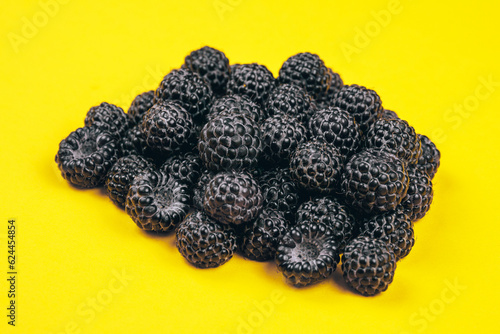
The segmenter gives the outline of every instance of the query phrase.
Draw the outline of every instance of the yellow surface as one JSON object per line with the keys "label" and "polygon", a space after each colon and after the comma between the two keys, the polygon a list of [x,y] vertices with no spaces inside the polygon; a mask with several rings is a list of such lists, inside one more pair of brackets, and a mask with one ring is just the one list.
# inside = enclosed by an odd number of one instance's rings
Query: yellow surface
{"label": "yellow surface", "polygon": [[[0,13],[0,158],[0,237],[0,333],[406,333],[495,332],[498,326],[500,217],[498,207],[500,78],[498,1],[288,1],[286,5],[271,1],[243,0],[174,1],[67,1],[44,0],[38,1],[3,1]],[[346,290],[338,272],[324,284],[300,290],[287,286],[272,264],[256,263],[237,257],[216,270],[198,270],[186,264],[173,245],[173,237],[155,237],[141,232],[122,210],[117,209],[100,190],[75,190],[62,179],[54,161],[59,141],[76,128],[82,126],[85,113],[92,106],[106,100],[126,109],[136,94],[156,87],[164,74],[182,64],[184,56],[192,50],[208,44],[224,51],[232,63],[260,62],[277,75],[282,62],[295,53],[306,51],[318,53],[348,84],[357,83],[378,90],[386,108],[395,110],[421,133],[428,134],[442,151],[442,165],[435,179],[435,199],[430,213],[415,226],[417,242],[410,256],[399,263],[394,282],[385,294],[367,299]],[[18,220],[17,296],[16,328],[7,325],[7,218]]]}

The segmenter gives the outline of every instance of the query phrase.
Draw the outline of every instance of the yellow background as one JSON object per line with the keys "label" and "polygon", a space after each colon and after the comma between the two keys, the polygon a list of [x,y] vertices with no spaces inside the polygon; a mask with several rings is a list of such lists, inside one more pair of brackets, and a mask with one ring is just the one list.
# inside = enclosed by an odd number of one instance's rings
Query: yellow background
{"label": "yellow background", "polygon": [[[2,333],[352,333],[407,333],[492,332],[498,329],[499,271],[499,121],[500,89],[498,1],[345,1],[278,1],[236,0],[179,1],[71,1],[46,7],[55,1],[3,1],[0,12],[0,237],[0,328]],[[105,100],[126,109],[136,94],[156,87],[164,74],[182,64],[185,54],[206,44],[223,50],[232,63],[258,62],[265,65],[277,76],[281,64],[291,55],[305,50],[319,54],[348,84],[357,83],[375,89],[381,95],[385,107],[396,111],[420,132],[428,135],[437,143],[442,155],[442,165],[434,180],[435,198],[429,214],[415,226],[417,240],[411,255],[398,264],[395,279],[387,292],[373,298],[365,298],[344,289],[339,271],[325,283],[298,291],[286,285],[273,265],[248,261],[238,256],[217,270],[198,270],[188,265],[175,249],[173,237],[156,237],[141,232],[124,212],[115,207],[101,190],[76,190],[60,177],[54,158],[60,140],[82,124],[87,109]],[[6,325],[7,218],[18,219],[18,311],[16,328]]]}

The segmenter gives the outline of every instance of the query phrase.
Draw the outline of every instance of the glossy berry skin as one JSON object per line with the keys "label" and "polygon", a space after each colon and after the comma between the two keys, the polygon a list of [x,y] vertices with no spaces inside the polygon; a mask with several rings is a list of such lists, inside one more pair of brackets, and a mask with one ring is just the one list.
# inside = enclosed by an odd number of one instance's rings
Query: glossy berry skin
{"label": "glossy berry skin", "polygon": [[372,296],[377,294],[386,290],[393,280],[396,267],[396,256],[382,240],[373,239],[365,236],[360,236],[351,241],[347,246],[342,257],[342,268],[344,281],[354,290],[365,296]]}
{"label": "glossy berry skin", "polygon": [[126,212],[140,228],[148,231],[163,232],[170,232],[183,220],[189,211],[191,202],[191,193],[188,186],[171,176],[160,171],[147,170],[134,178],[129,189],[126,200]]}
{"label": "glossy berry skin", "polygon": [[279,72],[278,80],[280,84],[293,84],[303,88],[310,95],[316,100],[321,101],[327,93],[329,88],[336,85],[336,83],[331,81],[338,79],[332,75],[333,72],[327,68],[323,61],[318,55],[306,52],[304,53],[300,53],[290,57],[284,62]]}
{"label": "glossy berry skin", "polygon": [[387,120],[394,119],[399,119],[399,116],[395,113],[397,112],[391,111],[393,110],[384,109],[381,118],[383,118]]}
{"label": "glossy berry skin", "polygon": [[105,184],[108,196],[114,204],[121,208],[124,208],[127,195],[131,184],[134,178],[142,172],[149,168],[153,167],[151,162],[148,161],[141,156],[135,155],[129,155],[121,158],[116,162],[106,176]]}
{"label": "glossy berry skin", "polygon": [[263,65],[255,63],[249,64],[236,64],[231,67],[231,75],[227,87],[228,94],[234,94],[245,95],[261,106],[263,106],[269,95],[276,85],[275,79],[272,73]]}
{"label": "glossy berry skin", "polygon": [[287,166],[289,163],[291,155],[296,151],[297,147],[307,140],[307,129],[296,119],[287,115],[276,115],[265,120],[261,127],[263,150],[262,158],[272,166],[280,165],[281,166]]}
{"label": "glossy berry skin", "polygon": [[319,97],[316,101],[319,109],[324,109],[332,106],[333,100],[336,94],[343,86],[343,81],[338,73],[333,72],[329,67],[328,72],[331,78],[327,87],[326,92]]}
{"label": "glossy berry skin", "polygon": [[365,236],[385,242],[394,253],[398,261],[409,254],[415,242],[413,226],[409,216],[401,210],[396,210],[383,213],[366,220],[362,229],[361,235]]}
{"label": "glossy berry skin", "polygon": [[441,155],[435,144],[425,135],[418,135],[421,143],[422,153],[417,162],[416,167],[426,172],[429,176],[432,181],[440,165],[440,157]]}
{"label": "glossy berry skin", "polygon": [[409,164],[416,164],[422,152],[419,139],[413,127],[410,126],[406,121],[398,119],[386,119],[382,118],[377,120],[376,120],[366,135],[366,140],[365,144],[367,148],[379,149],[395,155]]}
{"label": "glossy berry skin", "polygon": [[208,120],[212,120],[219,116],[228,116],[238,114],[242,114],[247,116],[257,123],[259,123],[264,120],[264,116],[263,109],[256,103],[246,96],[242,95],[233,94],[231,95],[227,95],[216,100],[213,104],[208,115]]}
{"label": "glossy berry skin", "polygon": [[197,183],[201,173],[201,169],[202,163],[197,152],[188,152],[179,156],[174,156],[167,159],[160,169],[176,178],[192,187],[194,185]]}
{"label": "glossy berry skin", "polygon": [[274,210],[275,209],[264,208],[258,217],[254,221],[247,225],[245,225],[241,243],[241,249],[245,257],[257,261],[264,261],[273,260],[275,256],[277,247],[281,238],[285,235],[288,227],[288,223],[281,212]]}
{"label": "glossy berry skin", "polygon": [[142,121],[139,126],[142,136],[150,150],[163,157],[167,157],[177,152],[185,150],[190,144],[194,136],[194,125],[190,114],[185,109],[175,102],[169,101],[161,101],[152,106],[144,116]]}
{"label": "glossy berry skin", "polygon": [[259,179],[259,183],[264,200],[264,207],[276,210],[282,212],[285,218],[291,223],[295,222],[295,214],[301,200],[298,187],[292,179],[288,169],[275,169],[265,172]]}
{"label": "glossy berry skin", "polygon": [[324,143],[317,141],[312,141],[301,144],[292,156],[290,162],[290,172],[294,180],[301,188],[311,192],[317,192],[326,194],[335,192],[339,190],[339,183],[343,168],[344,158],[337,149],[330,144]]}
{"label": "glossy berry skin", "polygon": [[433,186],[430,178],[424,170],[412,166],[409,169],[409,185],[407,193],[403,199],[401,205],[403,209],[408,215],[411,221],[415,222],[423,218],[429,210],[433,200]]}
{"label": "glossy berry skin", "polygon": [[281,271],[289,284],[298,287],[303,287],[320,282],[328,278],[335,270],[339,261],[339,255],[336,242],[331,236],[330,230],[325,224],[311,222],[313,223],[302,223],[292,227],[282,239],[278,247],[275,260],[279,271]]}
{"label": "glossy berry skin", "polygon": [[203,210],[203,203],[205,191],[208,184],[216,174],[216,173],[206,169],[204,170],[203,170],[197,182],[194,186],[193,195],[193,205],[196,209],[201,210]]}
{"label": "glossy berry skin", "polygon": [[332,236],[336,242],[339,252],[342,253],[347,243],[353,238],[356,227],[356,221],[345,206],[332,197],[317,197],[301,204],[297,211],[297,224],[312,222],[320,223],[324,224],[330,228]]}
{"label": "glossy berry skin", "polygon": [[195,124],[201,124],[205,122],[205,118],[210,109],[213,98],[213,94],[209,84],[204,81],[198,74],[186,69],[175,69],[168,73],[164,78],[155,92],[155,102],[171,100],[178,103],[191,115],[192,119]]}
{"label": "glossy berry skin", "polygon": [[204,213],[199,211],[195,211],[187,216],[183,222],[179,225],[176,231],[176,246],[180,253],[189,263],[198,268],[214,268],[222,265],[232,258],[236,245],[236,238],[233,230],[229,226],[220,224],[213,220]]}
{"label": "glossy berry skin", "polygon": [[214,95],[219,96],[225,95],[227,83],[230,76],[230,70],[229,61],[223,52],[207,46],[205,46],[200,49],[193,51],[187,56],[185,58],[185,62],[182,67],[195,72],[209,84]]}
{"label": "glossy berry skin", "polygon": [[361,210],[368,214],[395,210],[407,193],[409,181],[407,167],[406,163],[395,156],[389,153],[383,151],[368,149],[352,156],[350,160],[346,164],[342,178],[342,188],[346,203],[352,208],[356,210]]}
{"label": "glossy berry skin", "polygon": [[55,160],[61,172],[62,177],[68,181],[73,185],[80,188],[92,188],[103,185],[105,180],[106,175],[118,158],[118,142],[115,135],[100,130],[96,125],[79,128],[68,135],[68,137],[62,140],[59,145],[59,149],[56,155]]}
{"label": "glossy berry skin", "polygon": [[141,123],[143,117],[146,112],[153,106],[154,102],[154,92],[155,91],[151,90],[138,95],[137,95],[132,102],[127,112],[130,126],[134,126]]}
{"label": "glossy berry skin", "polygon": [[357,124],[353,117],[347,112],[337,107],[330,107],[318,111],[314,114],[309,123],[309,128],[312,138],[331,144],[338,149],[341,154],[345,156],[350,156],[357,151],[361,143],[361,133]]}
{"label": "glossy berry skin", "polygon": [[133,155],[137,155],[142,156],[148,160],[154,161],[154,163],[160,165],[164,162],[164,157],[157,154],[147,145],[146,138],[144,138],[139,126],[134,126],[126,131],[126,132],[122,137],[119,143],[120,151],[122,156]]}
{"label": "glossy berry skin", "polygon": [[296,117],[302,123],[307,124],[308,121],[317,109],[314,99],[308,94],[304,88],[293,84],[282,84],[273,90],[266,101],[264,109],[269,118],[276,115],[288,115],[292,117]]}
{"label": "glossy berry skin", "polygon": [[202,160],[207,168],[213,171],[234,170],[241,170],[255,167],[261,154],[262,148],[260,127],[253,120],[244,115],[238,114],[229,116],[219,116],[208,122],[201,131],[198,148]]}
{"label": "glossy berry skin", "polygon": [[261,212],[263,205],[263,199],[261,191],[257,181],[249,174],[245,172],[223,172],[215,175],[206,187],[203,202],[205,212],[211,217],[220,223],[239,225],[249,222],[257,217]]}
{"label": "glossy berry skin", "polygon": [[128,119],[122,108],[108,103],[104,102],[99,105],[92,107],[87,113],[84,122],[85,126],[89,127],[93,125],[101,131],[105,131],[117,136],[122,136],[126,132],[129,127]]}
{"label": "glossy berry skin", "polygon": [[382,102],[378,94],[374,91],[366,88],[367,87],[356,85],[345,85],[336,93],[332,101],[332,105],[348,112],[353,116],[363,135],[367,132],[375,121],[382,116],[383,112]]}

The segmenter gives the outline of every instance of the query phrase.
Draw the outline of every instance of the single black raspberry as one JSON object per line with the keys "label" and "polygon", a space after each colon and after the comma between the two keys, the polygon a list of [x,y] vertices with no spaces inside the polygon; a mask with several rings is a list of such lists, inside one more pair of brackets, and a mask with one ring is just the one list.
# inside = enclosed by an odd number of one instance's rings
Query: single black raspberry
{"label": "single black raspberry", "polygon": [[297,119],[288,115],[276,115],[265,120],[261,127],[263,150],[262,158],[273,166],[276,164],[283,166],[288,165],[292,154],[296,151],[297,147],[307,140],[307,130]]}
{"label": "single black raspberry", "polygon": [[219,116],[210,121],[203,127],[198,144],[198,149],[202,160],[207,168],[214,171],[231,170],[237,170],[255,167],[262,150],[261,137],[261,133],[258,124],[248,117],[240,114],[228,116]]}
{"label": "single black raspberry", "polygon": [[179,156],[175,156],[168,158],[160,169],[169,174],[177,178],[181,181],[191,186],[197,183],[201,173],[201,169],[202,163],[197,152],[188,152]]}
{"label": "single black raspberry", "polygon": [[213,95],[210,86],[198,74],[186,69],[175,69],[168,73],[164,78],[155,92],[155,101],[166,100],[170,100],[178,102],[187,112],[191,114],[194,123],[201,124],[205,121],[205,117],[210,109],[212,103]]}
{"label": "single black raspberry", "polygon": [[407,214],[412,222],[416,222],[424,217],[429,209],[433,199],[433,187],[431,179],[424,170],[411,166],[408,171],[409,177],[409,184],[407,194],[403,199],[401,204]]}
{"label": "single black raspberry", "polygon": [[218,96],[223,96],[226,92],[226,88],[230,75],[230,70],[229,61],[223,52],[207,46],[200,49],[193,51],[187,56],[185,58],[185,62],[182,66],[200,75],[210,86],[214,94]]}
{"label": "single black raspberry", "polygon": [[164,232],[168,232],[174,229],[185,217],[190,209],[191,199],[191,193],[188,186],[172,176],[161,171],[155,171],[150,169],[144,171],[134,178],[132,182],[127,195],[125,208],[127,213],[140,228],[149,231]]}
{"label": "single black raspberry", "polygon": [[353,234],[356,229],[356,222],[354,218],[349,212],[347,208],[332,197],[318,197],[301,204],[297,211],[297,218],[296,220],[298,224],[311,222],[322,223],[329,227],[332,233],[332,236],[336,242],[339,253],[342,253],[347,243],[353,238]]}
{"label": "single black raspberry", "polygon": [[151,90],[138,95],[134,99],[131,104],[127,112],[129,120],[129,125],[134,126],[141,123],[143,117],[146,112],[153,106],[154,102],[154,92],[155,91]]}
{"label": "single black raspberry", "polygon": [[176,246],[183,257],[194,266],[200,268],[215,268],[225,263],[231,259],[236,246],[236,237],[231,227],[217,223],[202,212],[197,211],[188,215],[182,223],[178,227],[176,231]]}
{"label": "single black raspberry", "polygon": [[364,236],[360,236],[350,242],[346,248],[342,257],[342,265],[343,277],[348,286],[349,286],[363,295],[368,296],[372,296],[383,291],[387,290],[388,286],[392,283],[396,266],[396,257],[394,253],[383,241],[374,239]]}
{"label": "single black raspberry", "polygon": [[242,238],[241,249],[245,257],[257,261],[266,261],[274,259],[279,241],[286,234],[288,223],[281,212],[266,207],[257,218],[251,223],[245,226]]}
{"label": "single black raspberry", "polygon": [[290,173],[287,169],[272,169],[274,170],[267,171],[259,178],[259,182],[264,200],[264,207],[265,207],[277,210],[283,213],[284,217],[291,223],[295,222],[295,212],[301,200],[301,196],[295,183],[292,179]]}
{"label": "single black raspberry", "polygon": [[284,62],[279,72],[278,80],[280,84],[294,84],[303,88],[316,100],[321,99],[328,89],[331,84],[332,76],[328,69],[325,65],[323,60],[318,55],[305,52],[307,53],[300,53],[290,57]]}
{"label": "single black raspberry", "polygon": [[396,210],[383,213],[373,217],[364,222],[361,235],[384,241],[395,254],[397,261],[408,255],[412,248],[415,242],[414,236],[413,225],[408,215],[401,210]]}
{"label": "single black raspberry", "polygon": [[238,94],[245,95],[260,105],[263,106],[269,95],[276,85],[275,79],[272,73],[263,65],[254,63],[250,64],[237,64],[232,66],[230,79],[228,83],[227,90],[228,94]]}
{"label": "single black raspberry", "polygon": [[331,193],[338,190],[340,177],[343,169],[344,158],[340,153],[333,145],[326,143],[322,143],[318,141],[312,141],[301,144],[292,156],[290,162],[290,173],[297,184],[302,188],[308,191],[324,193]]}
{"label": "single black raspberry", "polygon": [[203,210],[203,203],[205,191],[206,191],[206,187],[210,181],[216,174],[216,173],[209,170],[203,170],[194,188],[193,193],[193,204],[195,208],[199,210]]}
{"label": "single black raspberry", "polygon": [[408,188],[409,178],[406,164],[394,155],[383,151],[371,149],[368,149],[352,156],[350,160],[346,164],[342,178],[342,188],[344,192],[346,203],[354,209],[360,209],[368,213],[390,211],[395,209],[406,195]]}
{"label": "single black raspberry", "polygon": [[313,115],[309,123],[309,129],[313,138],[329,143],[336,147],[342,155],[349,156],[356,152],[361,143],[361,134],[358,125],[352,116],[347,112],[337,107],[331,107],[317,111],[314,115]]}
{"label": "single black raspberry", "polygon": [[93,125],[102,131],[106,131],[110,133],[115,135],[122,136],[126,131],[129,127],[128,119],[122,108],[108,103],[104,102],[99,105],[92,107],[87,113],[84,122],[85,126],[89,127]]}
{"label": "single black raspberry", "polygon": [[422,153],[418,160],[416,167],[421,169],[425,171],[429,176],[432,180],[440,165],[440,152],[435,145],[427,136],[423,135],[418,135],[421,143]]}
{"label": "single black raspberry", "polygon": [[68,137],[62,140],[59,145],[59,149],[56,155],[55,160],[61,172],[62,177],[75,186],[82,188],[93,188],[104,184],[106,175],[118,158],[118,142],[115,135],[109,133],[101,130],[96,126],[86,126],[76,130],[68,135]]}
{"label": "single black raspberry", "polygon": [[228,116],[236,114],[241,114],[249,116],[253,120],[258,123],[262,121],[264,117],[263,109],[256,103],[246,96],[242,95],[233,94],[231,95],[227,95],[216,100],[213,104],[208,115],[208,120],[211,120],[219,116]]}
{"label": "single black raspberry", "polygon": [[302,223],[290,228],[286,235],[282,238],[278,247],[275,259],[279,269],[283,274],[287,281],[294,286],[301,287],[317,283],[324,280],[330,276],[335,270],[339,261],[339,253],[336,242],[331,235],[331,231],[326,225],[319,223]]}
{"label": "single black raspberry", "polygon": [[386,109],[384,109],[381,118],[388,119],[386,120],[395,119],[399,119],[399,117],[394,111]]}
{"label": "single black raspberry", "polygon": [[263,199],[259,185],[251,175],[245,172],[240,173],[232,171],[233,172],[223,172],[216,175],[208,184],[205,191],[203,204],[205,210],[209,216],[221,223],[238,225],[249,222],[258,216],[262,209],[263,205]]}
{"label": "single black raspberry", "polygon": [[378,94],[374,91],[358,85],[344,85],[333,98],[332,105],[349,112],[355,119],[360,128],[361,132],[365,134],[376,120],[381,117],[383,113],[382,103]]}
{"label": "single black raspberry", "polygon": [[321,109],[327,108],[331,106],[335,95],[344,85],[342,80],[339,74],[334,72],[328,67],[328,72],[331,77],[330,83],[325,93],[319,97],[316,101],[318,105]]}
{"label": "single black raspberry", "polygon": [[265,104],[265,110],[268,116],[280,115],[285,114],[295,117],[305,125],[317,109],[316,104],[311,96],[302,87],[292,84],[284,84],[274,88]]}
{"label": "single black raspberry", "polygon": [[135,155],[129,155],[121,158],[115,163],[107,175],[105,183],[108,196],[117,206],[124,208],[127,194],[129,190],[130,185],[135,177],[148,168],[152,168],[152,164],[141,156]]}
{"label": "single black raspberry", "polygon": [[167,157],[173,153],[181,151],[189,146],[194,136],[194,125],[190,114],[182,107],[178,103],[171,101],[161,101],[152,106],[144,116],[139,126],[142,136],[146,141],[147,146],[154,152],[159,155]]}
{"label": "single black raspberry", "polygon": [[367,148],[379,149],[395,155],[409,164],[416,164],[421,154],[421,149],[420,142],[414,128],[409,125],[406,121],[399,119],[388,119],[380,118],[374,122],[374,123],[367,133],[365,144]]}

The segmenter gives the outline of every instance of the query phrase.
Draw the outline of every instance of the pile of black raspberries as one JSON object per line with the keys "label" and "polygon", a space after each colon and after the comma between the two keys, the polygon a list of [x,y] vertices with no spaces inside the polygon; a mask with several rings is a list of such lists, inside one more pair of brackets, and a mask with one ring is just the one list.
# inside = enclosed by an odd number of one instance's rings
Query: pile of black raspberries
{"label": "pile of black raspberries", "polygon": [[433,198],[432,180],[440,164],[440,152],[427,136],[419,134],[393,111],[385,110],[377,92],[358,85],[344,85],[339,75],[331,70],[317,54],[298,53],[285,61],[276,79],[265,66],[256,63],[231,65],[224,53],[208,46],[189,53],[180,69],[174,69],[164,77],[156,91],[144,92],[136,97],[126,113],[119,107],[105,102],[88,110],[84,126],[71,133],[61,142],[55,159],[63,177],[76,187],[89,188],[104,186],[111,200],[126,211],[140,229],[162,233],[175,232],[177,248],[189,263],[198,268],[212,268],[225,264],[237,250],[243,257],[257,261],[274,261],[290,285],[301,287],[324,281],[335,271],[341,258],[343,277],[347,285],[363,295],[373,295],[386,290],[393,279],[397,262],[409,254],[415,242],[413,224],[427,213]]}

